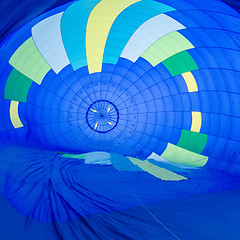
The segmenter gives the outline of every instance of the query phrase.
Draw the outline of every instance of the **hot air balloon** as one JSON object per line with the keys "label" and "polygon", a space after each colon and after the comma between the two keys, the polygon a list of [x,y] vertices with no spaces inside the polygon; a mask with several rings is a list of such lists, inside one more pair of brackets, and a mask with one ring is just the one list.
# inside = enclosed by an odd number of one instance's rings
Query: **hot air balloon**
{"label": "hot air balloon", "polygon": [[80,0],[67,3],[63,2],[26,22],[14,31],[10,31],[0,44],[0,188],[1,197],[0,239],[51,239],[103,239],[107,240],[136,239],[178,239],[191,240],[212,239],[216,240],[229,239],[240,240],[239,220],[240,152],[240,81],[240,14],[222,1],[158,0]]}

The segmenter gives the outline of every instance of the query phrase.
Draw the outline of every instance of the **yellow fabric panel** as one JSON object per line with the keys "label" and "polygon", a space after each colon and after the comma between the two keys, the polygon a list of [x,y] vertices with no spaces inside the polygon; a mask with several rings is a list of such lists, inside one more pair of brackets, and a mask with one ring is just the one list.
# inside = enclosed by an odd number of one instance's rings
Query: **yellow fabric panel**
{"label": "yellow fabric panel", "polygon": [[19,102],[15,101],[11,101],[10,108],[10,118],[12,123],[14,127],[15,128],[19,128],[23,127],[23,125],[19,117],[18,110]]}
{"label": "yellow fabric panel", "polygon": [[89,73],[101,72],[102,66],[102,62],[104,51],[105,46],[108,35],[112,25],[115,20],[120,13],[129,6],[141,0],[103,0],[99,3],[98,3],[91,13],[88,20],[86,34],[86,50]]}
{"label": "yellow fabric panel", "polygon": [[166,169],[162,168],[159,167],[153,164],[146,160],[144,161],[135,158],[129,157],[128,158],[131,162],[139,167],[143,170],[154,176],[163,180],[174,181],[184,180],[188,179],[183,176],[177,174]]}
{"label": "yellow fabric panel", "polygon": [[190,132],[191,131],[196,132],[200,132],[201,127],[202,123],[202,117],[201,112],[192,112],[192,123]]}
{"label": "yellow fabric panel", "polygon": [[189,93],[190,92],[194,92],[198,91],[198,87],[195,79],[192,73],[190,72],[185,72],[187,73],[183,73],[182,75],[187,85]]}

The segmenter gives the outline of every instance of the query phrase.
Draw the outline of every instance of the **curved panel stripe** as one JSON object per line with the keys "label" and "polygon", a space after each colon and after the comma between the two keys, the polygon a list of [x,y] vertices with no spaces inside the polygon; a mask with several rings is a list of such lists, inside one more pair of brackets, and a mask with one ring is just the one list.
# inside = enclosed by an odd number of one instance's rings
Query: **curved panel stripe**
{"label": "curved panel stripe", "polygon": [[84,66],[87,66],[86,47],[86,29],[89,16],[92,10],[101,0],[81,0],[72,4],[63,14],[61,21],[61,30],[62,38],[67,55],[74,70],[76,70]]}
{"label": "curved panel stripe", "polygon": [[[134,62],[141,56],[146,59],[151,59],[153,53],[158,62],[160,62],[164,60],[170,56],[175,54],[179,52],[193,47],[191,43],[179,33],[174,31],[178,30],[185,29],[185,26],[168,16],[164,14],[160,14],[150,19],[140,26],[137,30],[133,35],[125,47],[120,57],[126,58]],[[168,49],[168,52],[165,51]],[[168,34],[172,32],[172,34]]]}
{"label": "curved panel stripe", "polygon": [[136,165],[143,170],[154,176],[163,180],[173,181],[186,180],[188,179],[185,177],[175,173],[163,168],[161,168],[153,164],[146,160],[143,161],[132,157],[128,157],[128,158],[132,163]]}
{"label": "curved panel stripe", "polygon": [[201,127],[202,123],[202,117],[201,112],[192,112],[192,123],[190,132],[191,131],[196,132],[200,132]]}
{"label": "curved panel stripe", "polygon": [[55,72],[57,74],[66,66],[70,64],[70,63],[65,50],[62,39],[60,27],[60,23],[63,13],[63,12],[57,14],[45,19],[36,25],[32,28],[32,33],[33,39],[37,47],[41,54]]}
{"label": "curved panel stripe", "polygon": [[28,92],[31,85],[33,81],[15,69],[13,69],[10,74],[7,80],[4,91],[4,98],[7,99],[22,102],[26,102],[27,100]]}
{"label": "curved panel stripe", "polygon": [[23,127],[23,125],[21,121],[19,116],[18,111],[19,102],[15,101],[11,101],[10,108],[10,118],[12,123],[14,127],[15,128],[19,128]]}
{"label": "curved panel stripe", "polygon": [[170,162],[174,163],[181,164],[189,166],[198,167],[202,167],[207,163],[208,159],[208,157],[192,152],[182,148],[169,143],[166,149],[162,155],[160,156]]}
{"label": "curved panel stripe", "polygon": [[194,46],[182,35],[178,32],[175,31],[168,34],[159,39],[154,43],[143,53],[141,57],[142,57],[152,64],[154,66],[155,66],[160,63],[174,55],[183,51],[194,48]]}
{"label": "curved panel stripe", "polygon": [[169,11],[174,11],[175,9],[169,6],[156,1],[143,1],[133,4],[126,9],[118,16],[113,24],[108,37],[105,48],[103,60],[103,63],[109,63],[116,64],[124,48],[134,33],[140,26],[153,17]]}
{"label": "curved panel stripe", "polygon": [[86,154],[85,153],[83,154],[64,154],[60,157],[68,158],[81,159],[85,159],[86,158]]}
{"label": "curved panel stripe", "polygon": [[87,26],[86,39],[87,62],[88,62],[89,73],[101,72],[103,55],[105,46],[110,29],[117,16],[125,9],[129,6],[139,1],[140,0],[127,0],[123,1],[115,0],[102,0],[93,10],[90,15]]}
{"label": "curved panel stripe", "polygon": [[35,45],[32,37],[31,37],[20,46],[14,53],[10,59],[9,62],[13,67],[26,76],[31,79],[35,82],[40,85],[43,79],[47,73],[51,68],[42,56]]}
{"label": "curved panel stripe", "polygon": [[183,77],[185,81],[189,92],[194,92],[198,91],[198,87],[195,79],[192,73],[190,72],[185,72],[187,73],[182,73],[182,77]]}
{"label": "curved panel stripe", "polygon": [[208,135],[196,132],[189,131],[184,129],[182,129],[181,135],[179,140],[177,144],[177,146],[199,154],[203,151],[207,143]]}
{"label": "curved panel stripe", "polygon": [[196,63],[190,54],[186,51],[182,51],[182,52],[176,54],[171,57],[170,57],[162,62],[165,67],[166,67],[173,77],[181,74],[187,72],[199,69]]}

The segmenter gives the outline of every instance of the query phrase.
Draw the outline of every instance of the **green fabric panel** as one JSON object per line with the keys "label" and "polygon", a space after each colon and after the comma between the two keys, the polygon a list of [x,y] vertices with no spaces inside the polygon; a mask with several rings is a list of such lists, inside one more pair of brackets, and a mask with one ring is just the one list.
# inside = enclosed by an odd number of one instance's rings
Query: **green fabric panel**
{"label": "green fabric panel", "polygon": [[72,154],[63,154],[62,157],[67,158],[83,159],[87,158],[86,157],[86,154],[76,154],[78,155]]}
{"label": "green fabric panel", "polygon": [[175,173],[163,168],[161,168],[153,164],[146,160],[143,161],[132,157],[128,157],[128,158],[131,162],[139,167],[143,170],[154,176],[163,180],[172,181],[176,181],[185,180],[188,178],[185,178],[185,177]]}
{"label": "green fabric panel", "polygon": [[196,132],[189,131],[185,130],[182,130],[181,136],[177,145],[178,146],[185,149],[195,153],[199,153],[200,154],[204,149],[207,143],[208,135]]}
{"label": "green fabric panel", "polygon": [[4,94],[4,98],[7,99],[15,101],[24,102],[26,102],[29,89],[33,81],[15,69],[13,69],[8,78],[5,87]]}
{"label": "green fabric panel", "polygon": [[42,56],[38,50],[32,38],[33,37],[31,37],[20,46],[15,52],[12,56],[9,62],[13,67],[26,76],[31,79],[35,82],[40,85],[43,79],[47,73],[51,68]]}
{"label": "green fabric panel", "polygon": [[195,47],[183,36],[183,35],[176,31],[173,32],[168,34],[164,36],[158,40],[147,49],[142,55],[142,57],[148,61],[154,66],[155,66],[161,62],[174,55],[185,50],[190,49]]}
{"label": "green fabric panel", "polygon": [[167,59],[162,62],[171,74],[172,76],[176,76],[181,74],[187,72],[199,69],[197,65],[192,57],[187,51],[183,51],[183,52],[178,53]]}
{"label": "green fabric panel", "polygon": [[187,150],[174,145],[169,143],[164,153],[160,156],[170,162],[174,163],[181,164],[189,166],[198,167],[202,167],[207,163],[208,159],[208,157],[195,153],[191,152]]}

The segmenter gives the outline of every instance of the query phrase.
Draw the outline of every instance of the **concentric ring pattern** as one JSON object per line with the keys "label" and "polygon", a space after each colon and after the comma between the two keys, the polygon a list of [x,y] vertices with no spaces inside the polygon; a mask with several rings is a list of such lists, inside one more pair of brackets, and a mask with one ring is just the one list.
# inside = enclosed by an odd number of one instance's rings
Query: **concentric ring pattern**
{"label": "concentric ring pattern", "polygon": [[[195,5],[183,0],[179,1],[127,0],[80,0],[44,14],[25,25],[5,40],[1,47],[1,62],[0,103],[1,113],[0,130],[1,142],[7,142],[62,151],[84,152],[104,151],[142,158],[162,159],[191,166],[202,167],[208,162],[209,166],[229,170],[239,162],[239,135],[240,113],[238,105],[240,100],[239,75],[239,15],[222,3],[217,4],[215,10],[201,3]],[[223,18],[226,14],[231,24]]]}
{"label": "concentric ring pattern", "polygon": [[93,130],[99,133],[106,133],[113,130],[117,125],[119,120],[119,113],[117,109],[114,105],[114,104],[108,101],[104,100],[99,100],[95,102],[88,108],[86,115],[86,120],[88,124],[89,127]]}
{"label": "concentric ring pattern", "polygon": [[[11,34],[0,45],[0,198],[0,205],[9,210],[9,219],[23,219],[24,233],[36,228],[50,239],[102,239],[106,240],[141,239],[176,239],[235,239],[227,235],[238,225],[221,215],[225,209],[212,214],[211,207],[220,199],[209,201],[209,192],[239,189],[240,141],[240,15],[228,6],[217,0],[77,0],[36,17]],[[206,208],[199,207],[200,226],[189,206],[196,200]],[[31,234],[23,239],[47,239],[39,234]],[[184,198],[187,203],[183,206],[175,199]],[[202,196],[189,197],[201,193],[206,194],[208,200]],[[49,237],[49,225],[55,237]],[[42,231],[43,225],[48,230]]]}

